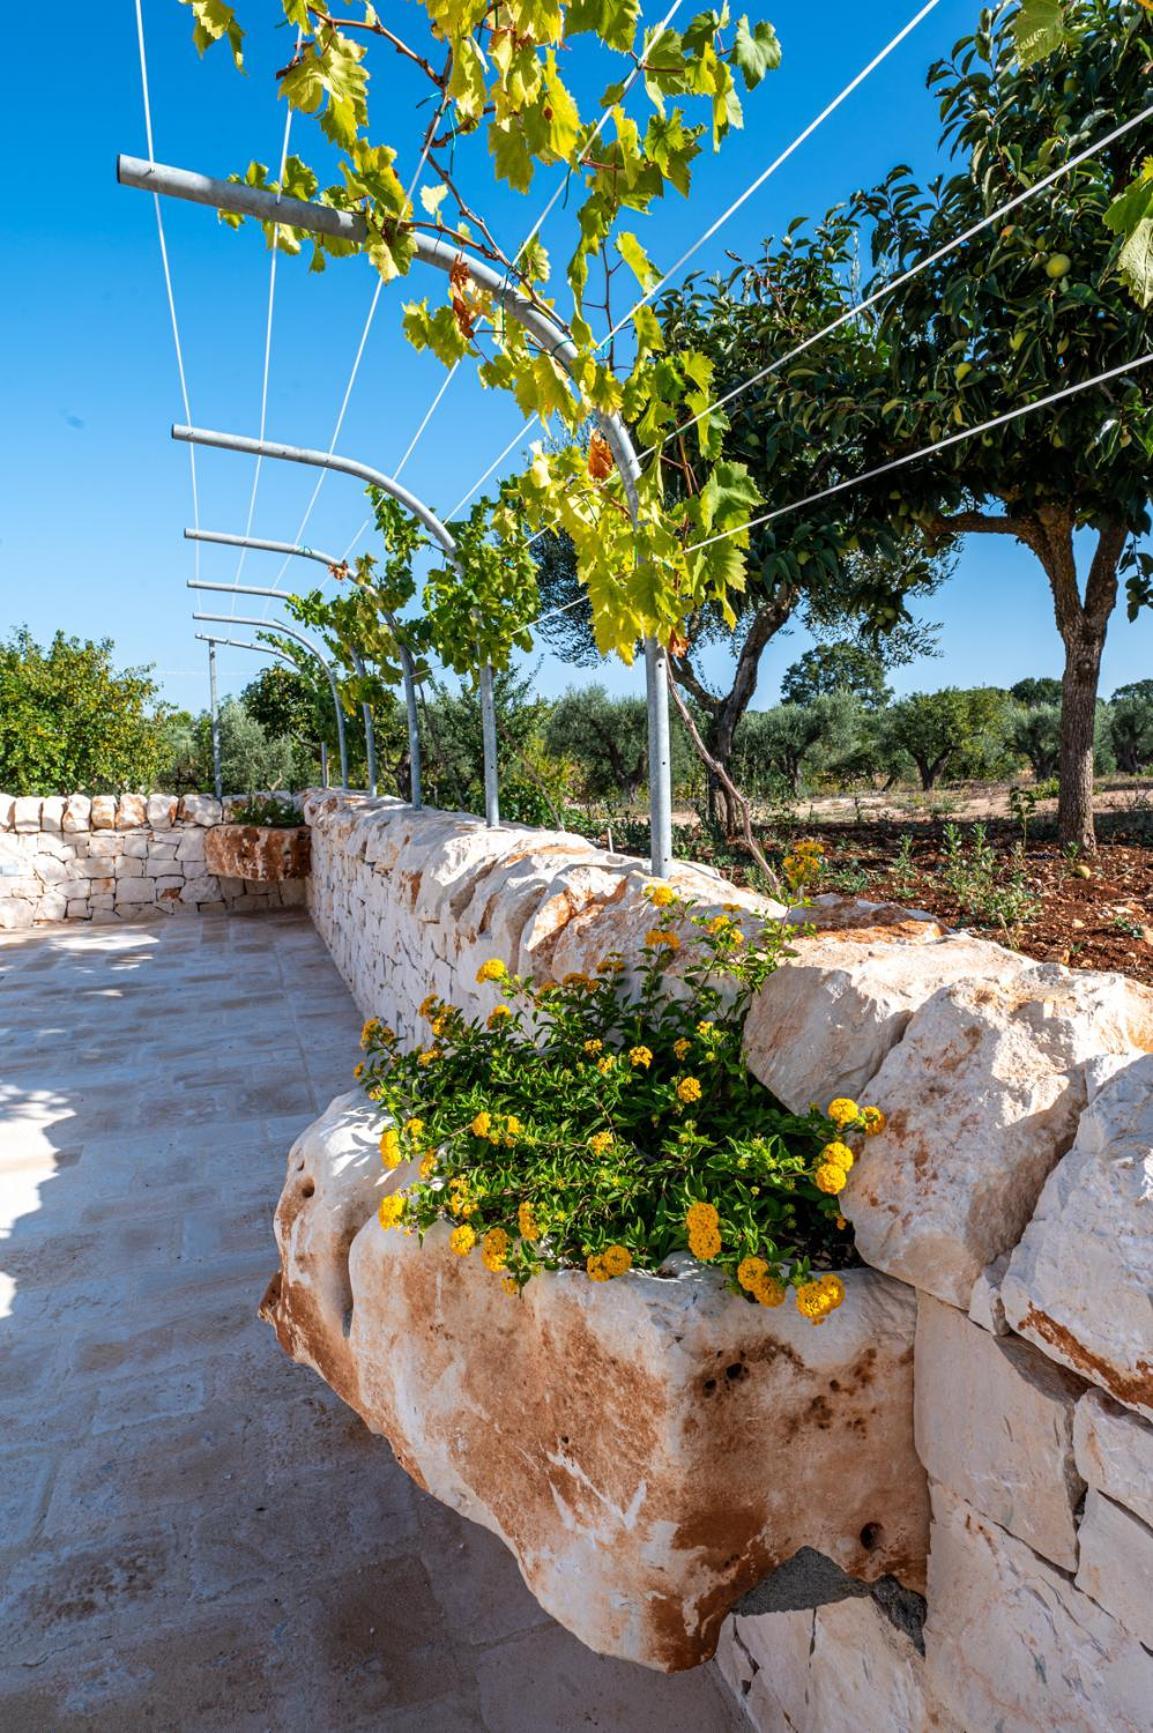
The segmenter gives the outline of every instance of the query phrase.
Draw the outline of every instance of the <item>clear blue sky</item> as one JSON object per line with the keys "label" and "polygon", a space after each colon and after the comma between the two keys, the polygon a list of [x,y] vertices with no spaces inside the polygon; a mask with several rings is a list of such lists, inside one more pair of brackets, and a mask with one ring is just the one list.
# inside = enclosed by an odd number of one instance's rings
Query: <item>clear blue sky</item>
{"label": "clear blue sky", "polygon": [[[15,216],[6,254],[0,540],[0,632],[25,622],[42,639],[55,631],[114,638],[121,662],[155,663],[168,699],[195,709],[207,702],[205,648],[194,641],[191,547],[180,536],[191,515],[187,449],[169,441],[168,426],[182,415],[151,200],[114,183],[116,151],[146,155],[133,10],[128,1],[101,14],[98,38],[75,28],[52,44],[52,112],[45,128],[25,102],[6,103],[0,128]],[[656,263],[668,265],[915,11],[913,0],[770,1],[764,8],[782,38],[785,64],[748,100],[745,132],[731,136],[720,158],[699,158],[692,205],[671,198],[640,230]],[[705,271],[726,266],[725,248],[747,254],[797,213],[816,214],[901,160],[931,170],[937,127],[923,72],[976,18],[976,0],[943,0],[935,14],[693,261]],[[164,210],[195,422],[255,434],[258,426],[269,260],[256,229],[231,234],[205,209],[167,202]],[[249,41],[250,76],[239,78],[221,49],[199,62],[190,40],[188,10],[173,0],[145,0],[157,159],[218,174],[279,158],[285,115],[269,74],[290,55],[285,32],[258,26]],[[944,625],[941,658],[897,673],[899,691],[952,682],[1008,684],[1025,675],[1060,672],[1060,649],[1040,568],[1016,547],[980,539],[966,547],[955,579],[928,607]],[[310,276],[302,261],[280,260],[268,411],[270,437],[327,447],[375,282],[367,261],[354,260]],[[399,331],[402,300],[443,291],[413,279],[384,291],[339,448],[388,470],[396,466],[443,376],[437,362],[410,352]],[[447,512],[515,433],[519,416],[510,398],[481,390],[463,368],[405,474],[406,483]],[[248,509],[253,460],[226,453],[200,453],[201,524],[210,529],[242,530]],[[254,533],[292,539],[318,472],[266,463],[257,500]],[[419,87],[378,57],[374,131],[391,118],[404,178],[415,165]],[[314,545],[342,552],[366,513],[358,483],[329,477],[307,533]],[[1152,625],[1116,617],[1102,689],[1150,674]],[[505,193],[487,202],[496,234],[513,251],[554,184],[543,174],[523,201]],[[781,673],[809,642],[799,628],[768,651],[757,703],[774,703]],[[222,651],[223,686],[237,690],[264,659]],[[565,256],[571,219],[559,205],[543,236],[556,259]],[[238,557],[213,549],[203,555],[203,576],[230,583]],[[545,657],[539,680],[547,693],[586,676]],[[250,554],[244,581],[272,584],[280,562]],[[293,145],[317,160],[315,125],[297,116]],[[641,675],[607,664],[602,677],[615,690],[638,689]],[[247,0],[245,23],[280,14],[278,7]]]}

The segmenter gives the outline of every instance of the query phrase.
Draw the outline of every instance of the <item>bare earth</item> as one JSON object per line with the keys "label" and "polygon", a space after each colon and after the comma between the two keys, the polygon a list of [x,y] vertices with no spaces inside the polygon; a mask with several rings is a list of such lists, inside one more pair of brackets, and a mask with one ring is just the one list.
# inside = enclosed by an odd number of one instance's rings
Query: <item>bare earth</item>
{"label": "bare earth", "polygon": [[71,1730],[198,1729],[491,1733],[729,1733],[732,1715],[711,1667],[672,1679],[592,1655],[540,1612],[499,1541],[420,1494],[366,1428],[309,1372],[286,1361],[255,1309],[275,1260],[271,1220],[291,1140],[349,1080],[360,1019],[306,918],[262,915],[114,927],[60,927],[0,940],[0,1726],[8,1733]]}

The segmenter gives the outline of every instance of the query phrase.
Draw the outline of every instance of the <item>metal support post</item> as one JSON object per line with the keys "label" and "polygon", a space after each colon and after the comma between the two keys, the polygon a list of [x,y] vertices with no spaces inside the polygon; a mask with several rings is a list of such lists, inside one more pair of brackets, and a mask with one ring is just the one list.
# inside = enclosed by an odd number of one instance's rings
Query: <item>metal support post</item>
{"label": "metal support post", "polygon": [[328,790],[329,784],[328,750],[326,743],[321,740],[320,745],[322,787]]}
{"label": "metal support post", "polygon": [[326,658],[312,641],[282,623],[255,618],[194,612],[193,620],[226,625],[241,626],[276,632],[298,643],[317,659],[325,671],[331,690],[338,737],[341,772],[341,787],[348,789],[348,761],[344,719],[336,673]]}
{"label": "metal support post", "polygon": [[646,687],[650,797],[650,850],[652,871],[660,877],[667,873],[672,861],[671,764],[667,653],[654,637],[645,640]]}
{"label": "metal support post", "polygon": [[210,638],[208,645],[210,701],[210,720],[214,786],[215,797],[220,802],[223,798],[221,747],[217,683],[216,654],[216,642]]}
{"label": "metal support post", "polygon": [[485,820],[489,827],[499,827],[499,802],[496,717],[493,690],[493,674],[491,665],[486,661],[481,666],[478,679],[482,728]]}
{"label": "metal support post", "polygon": [[411,804],[414,810],[423,810],[422,786],[422,755],[416,692],[415,665],[411,652],[399,631],[395,617],[390,614],[386,619],[396,640],[401,668],[405,699],[409,754]]}
{"label": "metal support post", "polygon": [[[377,761],[373,720],[369,702],[364,698],[361,705],[365,736],[369,794],[376,798],[378,792]],[[363,682],[366,678],[366,672],[363,660],[358,652],[350,648],[349,652],[353,660],[357,675]]]}

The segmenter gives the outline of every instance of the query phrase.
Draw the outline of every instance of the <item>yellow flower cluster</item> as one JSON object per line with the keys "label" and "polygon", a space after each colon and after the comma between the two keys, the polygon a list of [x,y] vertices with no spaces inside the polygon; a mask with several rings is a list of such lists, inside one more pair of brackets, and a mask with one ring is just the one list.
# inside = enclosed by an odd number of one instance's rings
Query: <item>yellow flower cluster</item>
{"label": "yellow flower cluster", "polygon": [[861,1110],[857,1103],[850,1098],[843,1098],[839,1097],[830,1102],[827,1109],[827,1115],[839,1128],[854,1123],[861,1118]]}
{"label": "yellow flower cluster", "polygon": [[448,1208],[453,1216],[467,1218],[476,1212],[476,1204],[470,1195],[467,1178],[458,1175],[452,1179],[449,1185]]}
{"label": "yellow flower cluster", "polygon": [[829,1315],[841,1305],[845,1297],[845,1289],[842,1280],[834,1274],[828,1273],[799,1286],[796,1293],[796,1305],[798,1311],[816,1325],[823,1323]]}
{"label": "yellow flower cluster", "polygon": [[748,1292],[764,1307],[778,1307],[784,1302],[786,1289],[779,1279],[772,1274],[766,1261],[759,1257],[751,1256],[744,1258],[738,1267],[737,1278],[739,1285]]}
{"label": "yellow flower cluster", "polygon": [[631,1065],[635,1068],[648,1069],[651,1065],[653,1057],[652,1050],[646,1045],[636,1045],[629,1050],[629,1058]]}
{"label": "yellow flower cluster", "polygon": [[666,948],[673,952],[680,949],[680,938],[674,930],[655,928],[645,934],[645,946],[652,948]]}
{"label": "yellow flower cluster", "polygon": [[406,1199],[404,1195],[393,1193],[382,1198],[378,1211],[378,1217],[382,1227],[386,1230],[396,1227],[404,1217],[406,1206]]}
{"label": "yellow flower cluster", "polygon": [[616,1062],[615,1056],[611,1055],[605,1055],[597,1061],[596,1069],[600,1075],[606,1076],[614,1069]]}
{"label": "yellow flower cluster", "polygon": [[865,1136],[872,1136],[878,1135],[884,1131],[887,1123],[885,1115],[882,1110],[875,1106],[867,1106],[862,1109],[861,1116],[864,1124]]}
{"label": "yellow flower cluster", "polygon": [[404,1131],[411,1138],[416,1139],[420,1137],[424,1129],[424,1123],[423,1119],[416,1117],[411,1117],[405,1122]]}
{"label": "yellow flower cluster", "polygon": [[614,1134],[608,1130],[604,1130],[593,1135],[589,1140],[589,1146],[593,1153],[599,1157],[607,1153],[614,1143]]}
{"label": "yellow flower cluster", "polygon": [[366,1049],[378,1035],[382,1028],[382,1024],[378,1018],[373,1017],[366,1020],[362,1027],[360,1042],[362,1049]]}
{"label": "yellow flower cluster", "polygon": [[479,984],[500,981],[506,979],[509,972],[504,962],[498,959],[490,959],[481,965],[477,972],[476,979]]}
{"label": "yellow flower cluster", "polygon": [[504,1270],[510,1243],[509,1235],[503,1228],[496,1227],[491,1229],[485,1234],[482,1244],[482,1258],[486,1268],[496,1274]]}
{"label": "yellow flower cluster", "polygon": [[358,1062],[354,1068],[353,1075],[357,1081],[361,1080],[364,1076],[365,1068],[363,1063]]}
{"label": "yellow flower cluster", "polygon": [[395,1127],[390,1126],[383,1131],[379,1144],[380,1154],[384,1167],[389,1170],[395,1169],[401,1163],[400,1134]]}
{"label": "yellow flower cluster", "polygon": [[678,1060],[683,1061],[686,1057],[691,1049],[691,1041],[685,1037],[681,1037],[674,1044],[673,1051]]}
{"label": "yellow flower cluster", "polygon": [[698,1201],[691,1205],[686,1215],[686,1226],[688,1233],[690,1251],[699,1261],[706,1262],[717,1257],[721,1251],[722,1241],[719,1229],[719,1213],[713,1205]]}
{"label": "yellow flower cluster", "polygon": [[420,1163],[419,1170],[420,1179],[427,1181],[432,1176],[437,1164],[436,1155],[432,1152],[427,1152]]}
{"label": "yellow flower cluster", "polygon": [[598,1038],[590,1038],[584,1042],[583,1047],[584,1054],[589,1057],[594,1057],[603,1051],[603,1041]]}
{"label": "yellow flower cluster", "polygon": [[488,1139],[492,1124],[492,1114],[485,1109],[476,1114],[469,1127],[470,1131],[478,1138]]}
{"label": "yellow flower cluster", "polygon": [[490,1013],[487,1019],[487,1026],[490,1031],[497,1029],[502,1022],[512,1017],[513,1013],[510,1007],[499,1003]]}
{"label": "yellow flower cluster", "polygon": [[657,881],[651,883],[645,887],[644,895],[654,907],[663,908],[670,906],[675,900],[676,894],[672,887],[663,882]]}
{"label": "yellow flower cluster", "polygon": [[[855,1162],[854,1152],[841,1137],[825,1145],[819,1153],[812,1177],[815,1184],[825,1194],[836,1197],[844,1189]],[[848,1128],[863,1129],[866,1136],[873,1136],[884,1130],[886,1122],[884,1112],[873,1106],[862,1107],[851,1097],[837,1097],[828,1104],[827,1117],[843,1132]]]}
{"label": "yellow flower cluster", "polygon": [[702,1086],[697,1078],[690,1076],[680,1078],[676,1085],[676,1092],[678,1100],[685,1105],[691,1104],[700,1100],[702,1095]]}
{"label": "yellow flower cluster", "polygon": [[469,1255],[476,1243],[476,1234],[474,1229],[466,1223],[453,1230],[450,1236],[450,1248],[456,1255],[464,1257]]}
{"label": "yellow flower cluster", "polygon": [[590,1279],[596,1281],[605,1281],[623,1275],[632,1267],[632,1255],[625,1246],[614,1244],[605,1248],[603,1253],[590,1255],[586,1262],[586,1270]]}
{"label": "yellow flower cluster", "polygon": [[530,1243],[537,1241],[541,1236],[541,1228],[536,1215],[534,1207],[529,1201],[523,1201],[518,1208],[518,1228],[521,1238]]}
{"label": "yellow flower cluster", "polygon": [[801,839],[793,845],[792,852],[786,855],[782,862],[782,869],[789,884],[794,889],[803,889],[818,879],[824,867],[824,846],[816,839]]}
{"label": "yellow flower cluster", "polygon": [[422,1067],[427,1067],[442,1057],[442,1051],[434,1047],[423,1050],[418,1054],[418,1064]]}

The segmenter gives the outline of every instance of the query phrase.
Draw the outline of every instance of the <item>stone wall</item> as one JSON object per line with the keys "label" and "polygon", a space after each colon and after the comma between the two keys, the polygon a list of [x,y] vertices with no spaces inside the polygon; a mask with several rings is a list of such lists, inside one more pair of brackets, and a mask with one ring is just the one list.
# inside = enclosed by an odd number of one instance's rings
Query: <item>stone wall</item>
{"label": "stone wall", "polygon": [[[717,1660],[750,1724],[762,1733],[1016,1733],[1020,1730],[1151,1733],[1153,1707],[1153,994],[1125,978],[1044,966],[906,911],[820,898],[790,960],[763,988],[745,1031],[749,1067],[791,1108],[848,1091],[885,1108],[889,1127],[866,1145],[842,1200],[863,1258],[902,1288],[915,1308],[914,1439],[933,1507],[925,1601],[896,1584],[865,1587],[828,1566],[769,1577],[741,1603],[722,1628]],[[332,795],[307,797],[313,851],[312,914],[362,1008],[415,1037],[417,1004],[430,989],[474,1012],[492,1003],[474,971],[490,955],[547,978],[631,944],[648,923],[643,863],[599,852],[578,837],[510,828],[488,833],[475,819]],[[753,902],[701,868],[677,867],[671,877],[705,903]],[[315,1281],[346,1293],[349,1232],[317,1257]],[[819,1430],[797,1448],[821,1452]],[[833,1454],[828,1475],[852,1470]]]}
{"label": "stone wall", "polygon": [[17,797],[0,794],[0,931],[26,929],[39,924],[70,920],[102,922],[233,909],[242,912],[303,903],[306,891],[301,881],[265,886],[208,874],[204,866],[205,829],[222,821],[222,804],[210,796],[128,795]]}

